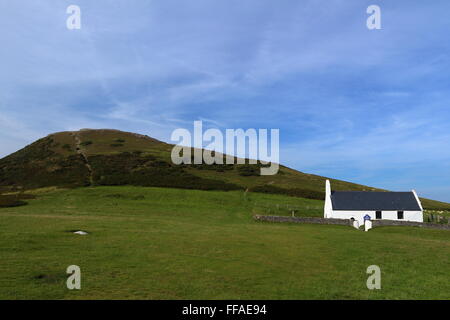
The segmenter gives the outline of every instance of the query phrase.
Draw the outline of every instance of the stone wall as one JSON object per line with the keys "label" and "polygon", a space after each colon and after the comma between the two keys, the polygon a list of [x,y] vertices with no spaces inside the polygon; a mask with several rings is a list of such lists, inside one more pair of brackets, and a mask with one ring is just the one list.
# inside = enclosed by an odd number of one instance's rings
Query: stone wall
{"label": "stone wall", "polygon": [[254,218],[257,221],[275,222],[296,223],[319,224],[327,224],[351,226],[350,220],[336,219],[330,219],[315,217],[300,217],[278,216],[271,216],[255,215]]}
{"label": "stone wall", "polygon": [[[333,219],[314,217],[300,217],[278,216],[271,216],[255,215],[254,218],[257,221],[273,222],[294,223],[319,224],[330,225],[340,225],[351,226],[352,224],[350,220],[342,219]],[[428,228],[446,230],[450,230],[450,224],[436,224],[430,223],[410,222],[406,221],[384,220],[372,220],[372,227],[391,226],[408,226]],[[360,226],[363,227],[364,225]]]}

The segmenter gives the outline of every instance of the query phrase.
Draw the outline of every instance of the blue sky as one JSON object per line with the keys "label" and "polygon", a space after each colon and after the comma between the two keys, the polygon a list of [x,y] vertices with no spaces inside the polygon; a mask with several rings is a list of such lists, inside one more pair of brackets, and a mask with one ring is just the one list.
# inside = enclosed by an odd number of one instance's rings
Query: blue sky
{"label": "blue sky", "polygon": [[[171,132],[179,127],[192,128],[193,120],[202,120],[211,128],[280,128],[281,163],[302,171],[393,190],[416,190],[423,196],[450,202],[450,40],[450,2],[436,0],[429,3],[423,1],[349,0],[238,0],[147,1],[141,0],[78,0],[64,1],[17,0],[0,2],[0,156],[4,156],[49,133],[84,128],[113,128],[147,134],[164,141],[169,141]],[[82,30],[66,29],[66,8],[72,4],[80,6],[82,14]],[[382,30],[368,30],[366,8],[372,4],[380,5],[382,13]]]}

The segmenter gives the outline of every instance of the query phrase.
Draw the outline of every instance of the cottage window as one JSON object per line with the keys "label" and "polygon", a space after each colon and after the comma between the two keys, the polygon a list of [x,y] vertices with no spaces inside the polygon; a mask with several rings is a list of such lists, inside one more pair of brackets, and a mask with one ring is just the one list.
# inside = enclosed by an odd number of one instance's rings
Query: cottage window
{"label": "cottage window", "polygon": [[398,211],[397,213],[397,217],[399,220],[404,219],[404,211]]}
{"label": "cottage window", "polygon": [[382,211],[376,211],[376,219],[382,219]]}

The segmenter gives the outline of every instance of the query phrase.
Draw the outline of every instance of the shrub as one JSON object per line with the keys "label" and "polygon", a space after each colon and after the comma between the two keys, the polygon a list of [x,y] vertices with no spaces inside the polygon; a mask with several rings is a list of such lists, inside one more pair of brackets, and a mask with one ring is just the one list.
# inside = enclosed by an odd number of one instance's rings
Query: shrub
{"label": "shrub", "polygon": [[[169,162],[157,159],[153,156],[149,155],[145,156],[140,156],[133,153],[124,152],[114,155],[95,155],[88,158],[94,172],[93,178],[96,185],[128,185],[181,188],[188,189],[213,190],[239,190],[243,188],[236,185],[217,180],[202,178],[191,174],[185,171],[183,166],[174,165]],[[105,163],[109,164],[106,167]]]}
{"label": "shrub", "polygon": [[270,185],[264,185],[260,186],[252,187],[249,191],[262,193],[277,194],[281,194],[290,196],[321,200],[325,199],[325,194],[324,192],[305,189],[296,188],[286,189]]}
{"label": "shrub", "polygon": [[52,143],[51,139],[44,138],[39,140],[27,147],[0,160],[0,185],[7,186],[20,186],[24,188],[35,188],[51,186],[70,187],[76,187],[89,185],[89,172],[85,164],[81,155],[75,154],[65,157],[60,154],[57,154],[50,149]]}
{"label": "shrub", "polygon": [[223,172],[235,169],[233,164],[210,164],[212,165],[204,164],[188,164],[183,166],[188,167],[194,168],[200,170],[209,170],[219,172]]}
{"label": "shrub", "polygon": [[11,207],[15,207],[25,205],[27,204],[27,202],[20,200],[18,196],[16,195],[0,195],[0,208]]}
{"label": "shrub", "polygon": [[239,173],[239,175],[244,176],[260,176],[260,169],[261,165],[255,164],[245,164],[241,165],[237,165],[237,169]]}
{"label": "shrub", "polygon": [[121,199],[138,200],[144,200],[145,198],[145,196],[141,194],[136,195],[124,194],[117,193],[115,194],[109,194],[105,195],[105,197],[110,198]]}

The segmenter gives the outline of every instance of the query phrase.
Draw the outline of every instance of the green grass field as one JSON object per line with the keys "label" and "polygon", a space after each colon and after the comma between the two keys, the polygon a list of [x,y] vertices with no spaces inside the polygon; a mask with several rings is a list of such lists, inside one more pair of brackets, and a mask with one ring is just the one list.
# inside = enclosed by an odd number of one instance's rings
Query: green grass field
{"label": "green grass field", "polygon": [[[401,227],[376,228],[366,233],[344,226],[256,223],[251,216],[256,213],[287,214],[294,209],[296,215],[321,216],[323,201],[255,193],[245,194],[241,191],[205,191],[121,186],[42,191],[25,206],[0,209],[0,299],[450,299],[450,231]],[[374,264],[380,266],[382,273],[382,289],[371,291],[366,288],[366,267]],[[68,290],[65,286],[67,265],[81,266],[81,290]],[[72,234],[70,230],[86,230],[91,234],[84,236]]]}

